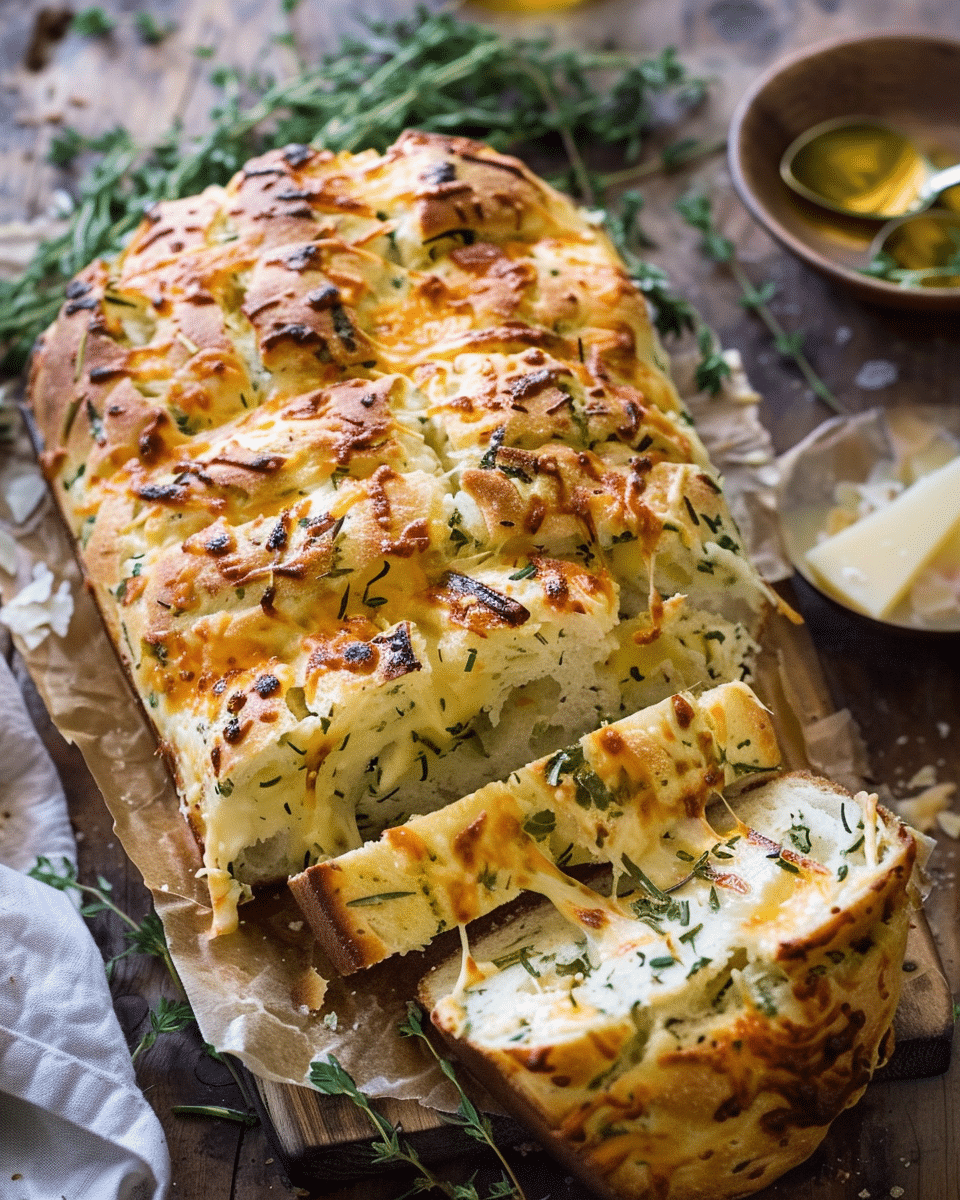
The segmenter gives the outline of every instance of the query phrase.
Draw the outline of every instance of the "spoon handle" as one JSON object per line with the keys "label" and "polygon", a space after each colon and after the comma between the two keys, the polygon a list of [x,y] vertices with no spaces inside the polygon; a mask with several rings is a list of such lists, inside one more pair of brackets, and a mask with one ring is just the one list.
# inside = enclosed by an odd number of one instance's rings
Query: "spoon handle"
{"label": "spoon handle", "polygon": [[921,198],[925,201],[935,197],[945,190],[960,183],[960,162],[935,173],[927,178],[920,191]]}

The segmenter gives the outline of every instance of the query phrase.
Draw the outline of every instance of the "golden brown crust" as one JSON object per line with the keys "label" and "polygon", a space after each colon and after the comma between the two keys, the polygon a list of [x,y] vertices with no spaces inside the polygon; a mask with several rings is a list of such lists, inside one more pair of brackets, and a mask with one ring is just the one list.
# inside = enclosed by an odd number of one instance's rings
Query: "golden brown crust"
{"label": "golden brown crust", "polygon": [[[373,829],[445,802],[480,782],[480,740],[506,712],[516,728],[500,741],[494,774],[517,765],[534,723],[513,710],[545,677],[557,681],[558,742],[691,682],[739,677],[750,648],[749,625],[765,603],[762,586],[739,552],[739,537],[663,367],[643,301],[598,228],[518,161],[465,139],[408,133],[384,154],[338,155],[294,145],[252,161],[227,187],[155,206],[114,264],[94,263],[78,277],[33,363],[30,401],[45,444],[44,465],[119,653],[172,760],[185,814],[203,840],[212,896],[224,895],[222,928],[243,885],[282,876],[359,844],[356,815]],[[659,596],[675,594],[672,617],[692,630],[661,646],[666,670],[647,662],[666,620]],[[279,688],[262,698],[256,681],[269,675]]]}

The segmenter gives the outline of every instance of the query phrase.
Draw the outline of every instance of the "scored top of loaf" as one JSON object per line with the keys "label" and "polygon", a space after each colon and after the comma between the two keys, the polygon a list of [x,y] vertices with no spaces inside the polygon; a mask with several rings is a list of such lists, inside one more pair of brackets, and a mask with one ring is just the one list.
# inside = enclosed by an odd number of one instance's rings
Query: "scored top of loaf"
{"label": "scored top of loaf", "polygon": [[244,890],[360,844],[364,834],[438,806],[613,717],[692,685],[742,677],[766,591],[749,564],[705,453],[668,379],[644,303],[595,223],[516,160],[464,139],[408,132],[384,154],[337,155],[297,145],[255,159],[227,186],[153,209],[116,262],[92,264],[69,288],[67,302],[34,359],[30,400],[46,446],[44,463],[114,642],[166,750],[185,812],[201,842],[218,928],[229,929]]}

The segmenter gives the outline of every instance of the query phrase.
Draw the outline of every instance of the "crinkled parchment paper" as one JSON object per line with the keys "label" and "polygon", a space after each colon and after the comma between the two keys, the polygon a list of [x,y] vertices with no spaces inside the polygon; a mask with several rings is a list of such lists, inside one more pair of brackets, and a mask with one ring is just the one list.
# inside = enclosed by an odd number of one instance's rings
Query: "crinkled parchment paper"
{"label": "crinkled parchment paper", "polygon": [[[153,892],[173,956],[206,1041],[237,1056],[257,1075],[278,1082],[303,1083],[312,1060],[332,1050],[366,1092],[455,1108],[452,1090],[414,1042],[394,1033],[430,959],[452,943],[342,979],[324,960],[285,887],[265,893],[243,908],[238,933],[210,940],[206,886],[194,876],[202,865],[199,851],[179,811],[175,790],[81,578],[69,539],[49,499],[17,526],[6,502],[6,480],[29,469],[30,453],[22,432],[0,471],[0,518],[17,540],[17,577],[0,572],[5,601],[29,583],[35,562],[47,563],[58,583],[68,579],[76,604],[66,638],[50,634],[33,651],[18,643],[52,718],[65,737],[79,746],[113,816],[121,842]],[[690,394],[695,357],[678,359],[673,370],[717,466],[724,472],[732,505],[747,542],[769,579],[787,575],[775,536],[773,489],[777,479],[768,436],[756,416],[756,398],[731,352],[732,376],[718,398]],[[855,760],[843,718],[832,717],[818,678],[811,677],[809,643],[799,647],[786,621],[777,621],[759,678],[761,689],[776,712],[788,759],[795,765],[809,764],[808,731],[819,727],[816,760],[836,778],[855,784]]]}

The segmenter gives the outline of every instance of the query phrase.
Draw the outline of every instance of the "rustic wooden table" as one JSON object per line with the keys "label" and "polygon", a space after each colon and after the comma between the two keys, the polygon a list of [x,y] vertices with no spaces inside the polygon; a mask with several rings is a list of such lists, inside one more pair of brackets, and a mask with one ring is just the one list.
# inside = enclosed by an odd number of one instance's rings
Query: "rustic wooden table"
{"label": "rustic wooden table", "polygon": [[[118,20],[112,36],[94,40],[58,30],[58,5],[37,0],[1,0],[0,5],[0,223],[41,216],[65,182],[45,160],[50,138],[63,121],[93,134],[123,121],[142,141],[156,138],[177,118],[198,129],[213,101],[208,62],[195,48],[212,47],[216,61],[289,73],[299,57],[308,62],[354,24],[357,11],[395,15],[413,10],[404,0],[302,0],[287,17],[278,3],[247,0],[108,0],[101,6]],[[805,330],[807,353],[849,411],[913,401],[960,404],[960,320],[890,315],[853,301],[780,251],[754,226],[731,192],[722,157],[648,186],[647,226],[661,246],[650,255],[665,267],[729,346],[740,347],[753,380],[765,397],[763,412],[778,449],[785,449],[828,415],[756,321],[738,305],[738,290],[722,269],[710,266],[696,250],[697,237],[671,213],[672,200],[693,182],[712,190],[720,219],[754,280],[774,280],[778,289],[772,308],[789,329]],[[960,37],[960,8],[950,0],[696,0],[599,0],[550,23],[562,39],[651,51],[672,43],[714,80],[700,132],[720,136],[734,104],[751,80],[779,55],[835,35],[906,28]],[[931,764],[940,781],[960,778],[960,652],[957,647],[869,637],[819,604],[804,607],[836,704],[851,708],[866,739],[874,778],[901,795],[917,769]],[[901,1195],[906,1200],[956,1200],[960,1193],[960,1061],[946,1076],[927,1080],[874,1084],[861,1104],[841,1118],[814,1159],[762,1194],[770,1200],[833,1200]],[[263,1129],[171,1115],[173,1104],[243,1104],[227,1072],[185,1034],[164,1038],[139,1062],[139,1079],[166,1128],[173,1164],[173,1195],[188,1200],[234,1200],[300,1194],[284,1177]],[[108,876],[119,902],[133,913],[145,912],[150,900],[112,833],[110,819],[78,755],[53,732],[37,701],[35,715],[65,779],[78,836],[83,874]],[[960,845],[942,837],[933,859],[933,891],[927,905],[954,996],[960,993],[957,871]],[[129,958],[117,972],[113,995],[121,1024],[135,1042],[162,982],[148,959]],[[572,1197],[582,1193],[538,1151],[519,1156],[519,1172],[532,1197]],[[136,35],[133,14],[139,6],[177,29],[158,46],[144,45]],[[380,1175],[336,1194],[373,1200],[400,1195],[402,1183]],[[496,18],[504,29],[541,29],[546,22]],[[94,932],[112,953],[115,935],[104,922]],[[488,21],[482,9],[465,5],[464,16]],[[292,31],[292,46],[272,39]]]}

